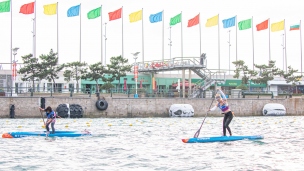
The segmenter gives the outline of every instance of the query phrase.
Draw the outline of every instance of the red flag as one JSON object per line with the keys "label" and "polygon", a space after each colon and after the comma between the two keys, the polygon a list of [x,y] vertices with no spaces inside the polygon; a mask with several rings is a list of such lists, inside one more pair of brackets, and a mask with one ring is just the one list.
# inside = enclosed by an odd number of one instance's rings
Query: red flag
{"label": "red flag", "polygon": [[199,15],[201,14],[199,14],[193,18],[189,20],[188,21],[188,26],[186,27],[191,27],[196,25],[199,24]]}
{"label": "red flag", "polygon": [[266,20],[261,23],[256,25],[257,31],[259,31],[263,30],[268,29],[268,20]]}
{"label": "red flag", "polygon": [[20,12],[18,13],[26,14],[30,14],[34,13],[34,6],[35,2],[30,3],[26,4],[25,4],[20,7]]}
{"label": "red flag", "polygon": [[121,18],[122,8],[119,9],[112,12],[107,13],[109,14],[109,21],[116,20],[116,19],[120,19]]}

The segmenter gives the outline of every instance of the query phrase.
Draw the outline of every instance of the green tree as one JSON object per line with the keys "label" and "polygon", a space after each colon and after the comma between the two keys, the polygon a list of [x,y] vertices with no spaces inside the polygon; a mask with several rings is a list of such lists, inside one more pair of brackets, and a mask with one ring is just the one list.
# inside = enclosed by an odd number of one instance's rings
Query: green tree
{"label": "green tree", "polygon": [[232,62],[235,66],[236,67],[235,74],[233,77],[233,78],[237,78],[241,77],[242,74],[242,87],[243,89],[247,87],[245,86],[250,83],[249,82],[250,78],[257,75],[257,72],[253,70],[250,70],[243,60],[240,60]]}
{"label": "green tree", "polygon": [[288,70],[287,73],[284,73],[282,70],[280,73],[281,77],[282,75],[284,79],[285,79],[286,83],[292,83],[292,88],[294,88],[302,77],[302,75],[294,75],[294,73],[295,73],[299,70],[295,70],[290,66],[288,66]]}
{"label": "green tree", "polygon": [[20,68],[18,72],[19,74],[23,74],[22,81],[32,81],[32,85],[34,88],[35,84],[35,79],[42,79],[42,77],[40,69],[40,63],[38,62],[38,58],[33,57],[32,53],[21,57],[23,61],[24,66],[21,68]]}
{"label": "green tree", "polygon": [[114,88],[114,85],[108,82],[104,84],[101,86],[101,89],[107,90],[108,91],[112,88]]}
{"label": "green tree", "polygon": [[115,79],[118,80],[118,87],[120,87],[120,79],[121,77],[125,77],[127,72],[131,72],[131,70],[132,66],[128,64],[128,59],[122,57],[122,56],[119,56],[115,57],[111,57],[110,62],[112,63],[108,64],[108,68],[111,70],[112,74],[113,79],[114,78],[113,82]]}
{"label": "green tree", "polygon": [[269,65],[261,64],[263,65],[259,65],[255,64],[255,66],[258,70],[259,68],[259,76],[256,78],[252,79],[253,82],[259,84],[267,84],[267,82],[273,80],[275,75],[281,75],[282,71],[278,68],[275,65],[275,61],[271,60],[270,60],[268,64]]}
{"label": "green tree", "polygon": [[107,74],[111,74],[111,72],[104,66],[103,66],[101,62],[100,62],[93,64],[89,65],[88,69],[85,69],[85,70],[81,77],[82,79],[86,79],[91,81],[95,81],[96,83],[96,87],[97,91],[95,92],[99,92],[99,89],[98,80],[102,79],[103,80],[107,81],[107,78],[105,78],[106,73]]}
{"label": "green tree", "polygon": [[44,79],[46,79],[50,82],[52,81],[55,87],[55,92],[57,89],[56,85],[55,80],[59,78],[58,73],[64,68],[64,64],[60,65],[58,65],[58,57],[56,52],[55,54],[51,48],[49,54],[45,55],[43,54],[38,57],[41,59],[41,75],[42,75]]}
{"label": "green tree", "polygon": [[66,66],[65,64],[66,70],[64,72],[63,76],[65,77],[64,80],[68,82],[72,80],[76,80],[76,84],[77,94],[79,91],[79,80],[81,79],[81,75],[85,73],[86,69],[87,63],[83,62],[82,63],[78,61],[76,62],[67,63]]}

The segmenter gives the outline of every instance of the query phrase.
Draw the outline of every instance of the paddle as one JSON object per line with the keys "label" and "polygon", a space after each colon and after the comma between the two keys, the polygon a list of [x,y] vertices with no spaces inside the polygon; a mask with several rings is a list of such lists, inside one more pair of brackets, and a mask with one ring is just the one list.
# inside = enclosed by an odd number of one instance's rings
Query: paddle
{"label": "paddle", "polygon": [[[194,134],[194,138],[197,138],[199,136],[200,132],[200,131],[205,120],[207,116],[208,112],[207,111],[204,119],[198,131]],[[215,98],[214,97],[208,109],[210,109],[211,105],[212,105]]]}

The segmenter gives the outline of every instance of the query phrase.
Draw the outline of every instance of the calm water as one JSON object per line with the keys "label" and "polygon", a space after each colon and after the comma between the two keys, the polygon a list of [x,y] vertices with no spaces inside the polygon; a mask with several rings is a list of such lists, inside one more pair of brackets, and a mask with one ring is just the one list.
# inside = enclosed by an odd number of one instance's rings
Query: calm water
{"label": "calm water", "polygon": [[[81,130],[88,129],[95,135],[91,137],[46,139],[42,137],[32,137],[16,139],[6,139],[0,138],[0,170],[125,170],[205,170],[303,170],[304,153],[304,117],[259,117],[235,117],[231,124],[233,135],[252,135],[263,134],[265,139],[257,141],[246,140],[231,142],[184,144],[180,139],[192,137],[199,127],[203,118],[143,118],[121,119],[59,119],[56,124],[57,130]],[[41,119],[0,119],[0,127],[1,133],[12,131],[24,131],[43,130]],[[207,117],[199,136],[221,135],[221,117]]]}

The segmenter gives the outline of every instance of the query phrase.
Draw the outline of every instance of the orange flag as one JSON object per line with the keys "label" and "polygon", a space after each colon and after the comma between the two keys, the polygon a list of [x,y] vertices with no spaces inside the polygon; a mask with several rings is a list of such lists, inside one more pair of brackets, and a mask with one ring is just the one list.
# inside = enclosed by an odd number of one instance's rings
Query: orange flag
{"label": "orange flag", "polygon": [[261,23],[256,25],[257,31],[259,31],[263,30],[268,29],[268,19],[266,20]]}

